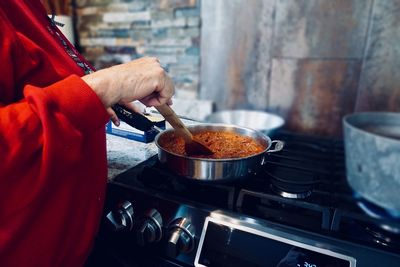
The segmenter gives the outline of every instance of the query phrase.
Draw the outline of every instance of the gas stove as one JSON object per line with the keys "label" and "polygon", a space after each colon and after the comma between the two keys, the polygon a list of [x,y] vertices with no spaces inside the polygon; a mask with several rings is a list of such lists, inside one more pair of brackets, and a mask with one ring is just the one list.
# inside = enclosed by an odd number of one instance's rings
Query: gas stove
{"label": "gas stove", "polygon": [[161,164],[155,156],[116,177],[109,185],[101,228],[94,251],[87,266],[270,266],[321,267],[326,266],[400,266],[400,222],[354,194],[347,184],[345,174],[343,141],[300,135],[288,132],[279,132],[273,138],[286,142],[282,152],[267,154],[265,167],[257,173],[230,182],[200,181],[178,176]]}

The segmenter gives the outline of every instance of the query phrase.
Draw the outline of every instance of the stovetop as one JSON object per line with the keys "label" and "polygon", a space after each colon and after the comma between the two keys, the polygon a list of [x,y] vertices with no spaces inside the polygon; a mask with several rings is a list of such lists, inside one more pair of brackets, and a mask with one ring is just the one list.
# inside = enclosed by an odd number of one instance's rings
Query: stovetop
{"label": "stovetop", "polygon": [[[161,164],[155,156],[115,178],[114,183],[119,184],[168,199],[172,199],[179,202],[205,206],[215,209],[221,209],[288,226],[313,232],[324,236],[328,236],[391,252],[400,253],[400,224],[398,220],[384,216],[384,211],[380,213],[378,218],[368,215],[365,209],[365,202],[357,198],[347,183],[345,173],[344,149],[342,140],[300,135],[288,132],[281,132],[271,137],[285,142],[285,147],[281,152],[268,154],[265,168],[257,173],[248,176],[242,179],[235,179],[230,182],[200,181],[178,176]],[[375,206],[368,204],[372,209],[376,210]]]}

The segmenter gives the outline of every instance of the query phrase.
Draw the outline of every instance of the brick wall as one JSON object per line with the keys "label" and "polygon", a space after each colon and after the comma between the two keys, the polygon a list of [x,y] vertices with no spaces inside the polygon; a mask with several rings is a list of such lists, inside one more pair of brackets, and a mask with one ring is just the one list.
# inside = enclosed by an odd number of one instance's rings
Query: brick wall
{"label": "brick wall", "polygon": [[144,56],[156,56],[174,79],[176,86],[176,96],[183,98],[196,98],[198,94],[200,61],[199,51],[200,27],[200,4],[198,0],[76,0],[77,28],[81,50],[85,57],[98,69],[117,64],[127,62],[133,59]]}

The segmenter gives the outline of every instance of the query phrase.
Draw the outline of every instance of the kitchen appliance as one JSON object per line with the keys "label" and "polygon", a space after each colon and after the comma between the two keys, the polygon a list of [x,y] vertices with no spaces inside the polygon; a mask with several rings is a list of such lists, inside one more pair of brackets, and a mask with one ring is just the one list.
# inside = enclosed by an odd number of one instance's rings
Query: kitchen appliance
{"label": "kitchen appliance", "polygon": [[359,198],[355,198],[352,189],[346,184],[343,141],[299,135],[288,132],[278,132],[275,137],[286,142],[282,152],[270,154],[263,169],[244,178],[233,182],[210,183],[182,178],[167,169],[155,156],[116,177],[109,185],[102,226],[87,266],[224,266],[293,266],[297,267],[358,266],[400,266],[400,222],[390,217],[374,218],[365,213]]}
{"label": "kitchen appliance", "polygon": [[345,139],[346,161],[348,182],[353,189],[362,197],[375,204],[394,216],[400,218],[400,117],[400,113],[386,112],[361,112],[347,115],[343,120]]}

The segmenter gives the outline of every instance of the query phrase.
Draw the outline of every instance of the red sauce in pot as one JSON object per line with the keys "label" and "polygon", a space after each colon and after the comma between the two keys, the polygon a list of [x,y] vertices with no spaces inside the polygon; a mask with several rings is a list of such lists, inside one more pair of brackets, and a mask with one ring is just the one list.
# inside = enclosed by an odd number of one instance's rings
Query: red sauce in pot
{"label": "red sauce in pot", "polygon": [[[244,136],[231,132],[205,131],[193,134],[194,139],[209,147],[214,153],[213,155],[195,156],[201,158],[221,159],[236,158],[242,158],[257,154],[264,151],[265,147],[257,142],[252,137]],[[184,156],[186,156],[184,139],[171,133],[170,135],[166,135],[161,139],[159,144],[168,152]]]}

